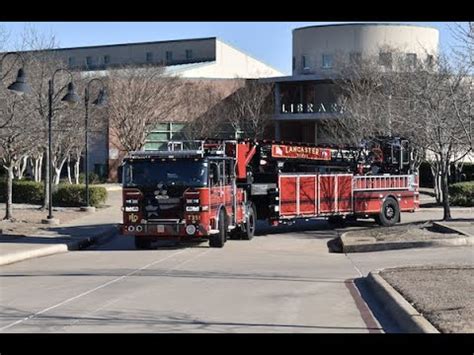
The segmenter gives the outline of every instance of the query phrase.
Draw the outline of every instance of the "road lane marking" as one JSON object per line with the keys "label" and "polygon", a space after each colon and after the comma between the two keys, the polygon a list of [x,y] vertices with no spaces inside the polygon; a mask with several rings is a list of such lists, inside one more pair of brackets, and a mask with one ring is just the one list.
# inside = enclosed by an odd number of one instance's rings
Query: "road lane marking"
{"label": "road lane marking", "polygon": [[[118,297],[106,303],[95,309],[91,312],[87,312],[81,315],[75,319],[75,320],[64,326],[61,328],[66,328],[75,325],[86,317],[91,315],[117,302],[122,298]],[[180,263],[174,267],[161,274],[167,274],[192,261],[210,252],[210,250],[206,250],[206,251],[199,254],[195,256]]]}
{"label": "road lane marking", "polygon": [[117,282],[136,273],[170,258],[176,255],[181,254],[189,250],[190,249],[186,249],[172,254],[148,264],[140,268],[119,277],[113,280],[109,281],[90,290],[84,292],[78,295],[65,300],[57,304],[30,315],[14,322],[1,328],[0,327],[0,332],[19,324],[34,318],[53,309],[57,308],[70,302],[94,292],[107,286]]}

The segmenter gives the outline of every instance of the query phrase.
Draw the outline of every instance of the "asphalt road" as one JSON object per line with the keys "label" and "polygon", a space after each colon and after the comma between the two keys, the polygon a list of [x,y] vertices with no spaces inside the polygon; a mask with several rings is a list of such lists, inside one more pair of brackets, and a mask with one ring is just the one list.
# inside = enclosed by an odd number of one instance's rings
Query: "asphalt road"
{"label": "asphalt road", "polygon": [[344,333],[391,332],[399,331],[379,309],[361,283],[352,281],[372,270],[392,266],[442,262],[472,263],[472,248],[466,247],[389,251],[347,255],[328,253],[327,242],[336,235],[324,222],[316,222],[308,231],[296,226],[265,231],[251,241],[228,241],[223,249],[209,249],[207,243],[161,248],[147,251],[135,250],[131,237],[118,236],[103,245],[90,249],[45,257],[0,267],[0,332],[223,332],[283,332],[287,333],[304,332]]}

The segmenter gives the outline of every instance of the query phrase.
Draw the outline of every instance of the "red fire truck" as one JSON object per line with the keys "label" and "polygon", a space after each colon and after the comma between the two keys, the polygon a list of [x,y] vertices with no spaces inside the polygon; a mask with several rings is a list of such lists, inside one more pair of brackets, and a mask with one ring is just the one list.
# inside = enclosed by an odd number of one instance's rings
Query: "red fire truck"
{"label": "red fire truck", "polygon": [[228,238],[253,239],[257,218],[266,220],[273,225],[292,222],[297,219],[327,218],[332,222],[340,222],[347,218],[374,218],[381,226],[390,226],[400,221],[400,211],[414,212],[419,206],[417,177],[413,172],[410,144],[399,138],[381,138],[357,147],[318,146],[309,144],[286,142],[241,140],[170,142],[167,150],[132,152],[123,161],[123,218],[122,231],[124,235],[134,235],[136,248],[149,248],[155,239],[207,238],[211,247],[222,247]]}

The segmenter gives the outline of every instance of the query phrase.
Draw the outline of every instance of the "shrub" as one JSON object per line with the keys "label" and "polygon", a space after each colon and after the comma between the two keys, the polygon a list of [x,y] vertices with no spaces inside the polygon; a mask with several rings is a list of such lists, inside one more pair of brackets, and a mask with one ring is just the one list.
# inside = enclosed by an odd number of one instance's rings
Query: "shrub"
{"label": "shrub", "polygon": [[[79,207],[85,205],[86,197],[85,185],[80,185],[60,184],[55,192],[53,192],[53,205],[59,206],[70,207]],[[94,186],[89,186],[89,201],[91,206],[97,207],[106,202],[107,196],[107,192],[104,187]]]}
{"label": "shrub", "polygon": [[[93,172],[89,172],[89,184],[96,184],[103,183],[107,180],[103,178],[102,178],[97,174]],[[85,174],[83,173],[82,172],[79,176],[79,181],[81,184],[85,184]]]}
{"label": "shrub", "polygon": [[455,206],[459,206],[474,207],[474,181],[468,181],[466,182],[457,183],[449,186],[450,204]]}
{"label": "shrub", "polygon": [[[44,186],[42,182],[38,182],[25,180],[14,180],[12,188],[13,196],[13,203],[41,204],[42,204],[44,197]],[[6,195],[7,181],[0,181],[0,202],[6,203]]]}

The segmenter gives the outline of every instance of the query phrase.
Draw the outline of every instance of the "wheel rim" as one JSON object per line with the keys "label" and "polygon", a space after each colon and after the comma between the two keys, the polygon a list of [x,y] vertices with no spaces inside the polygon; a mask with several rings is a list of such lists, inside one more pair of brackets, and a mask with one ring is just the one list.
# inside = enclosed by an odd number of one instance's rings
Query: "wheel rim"
{"label": "wheel rim", "polygon": [[254,218],[254,216],[252,212],[251,211],[248,218],[249,230],[250,234],[253,234],[255,229]]}
{"label": "wheel rim", "polygon": [[395,210],[393,206],[391,205],[387,205],[385,209],[385,214],[386,218],[390,220],[394,218],[395,216]]}

